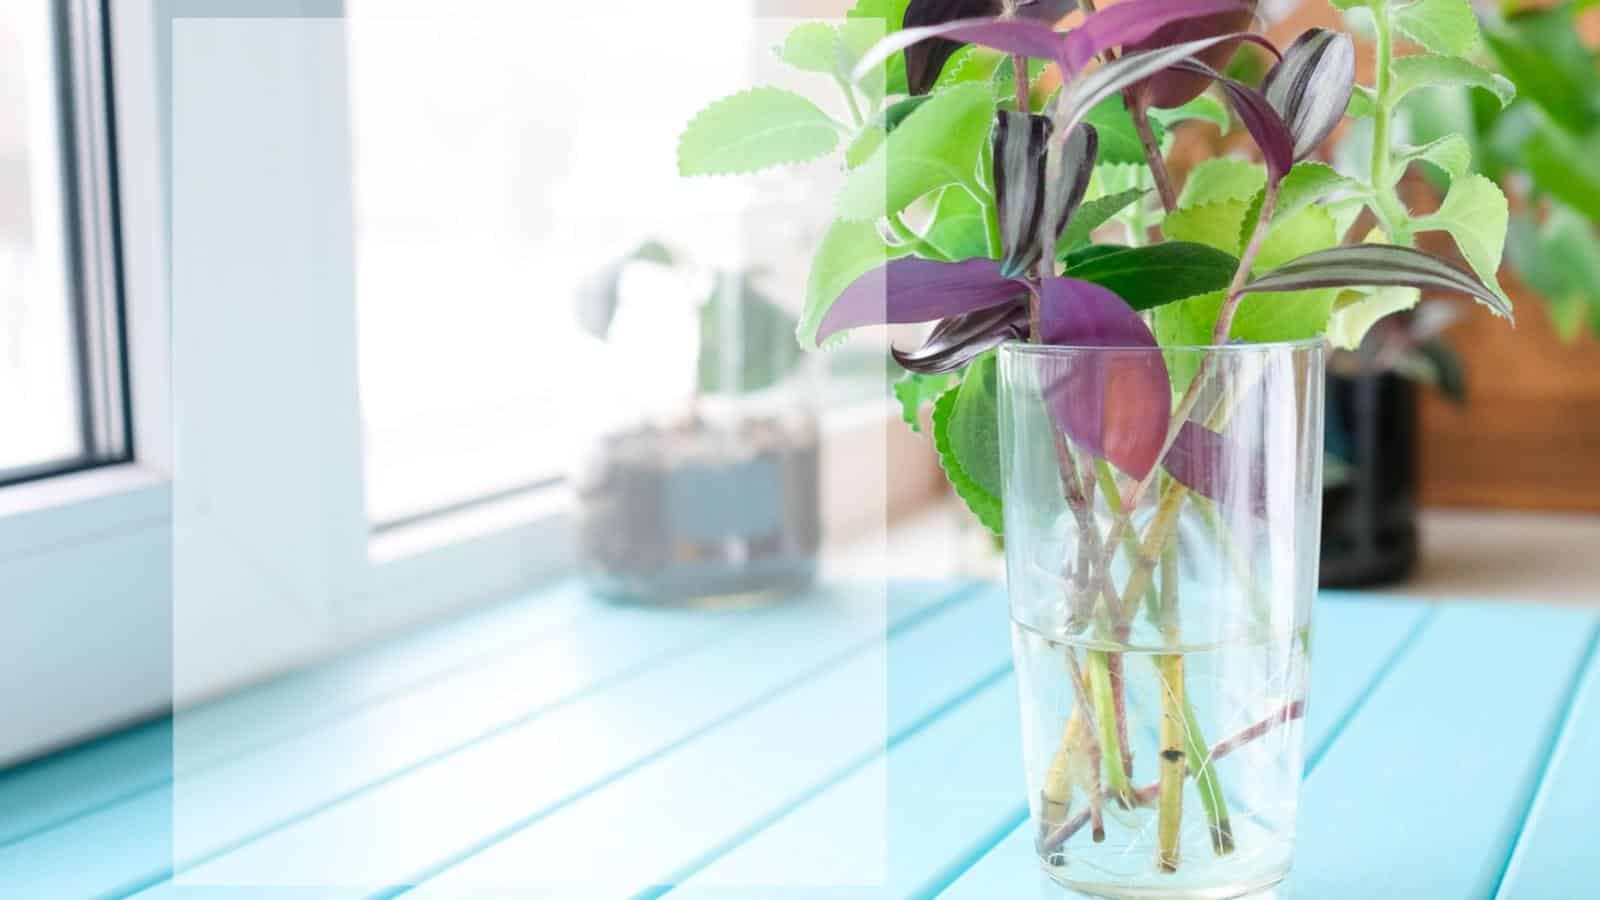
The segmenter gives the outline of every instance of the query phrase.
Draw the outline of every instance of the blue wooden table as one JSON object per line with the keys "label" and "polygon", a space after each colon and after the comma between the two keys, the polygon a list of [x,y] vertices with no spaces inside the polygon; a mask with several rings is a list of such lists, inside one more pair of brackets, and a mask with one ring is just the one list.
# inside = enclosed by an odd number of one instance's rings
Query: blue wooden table
{"label": "blue wooden table", "polygon": [[[1029,844],[1003,590],[990,585],[900,584],[889,588],[833,588],[778,608],[741,612],[673,612],[605,606],[568,584],[256,688],[166,722],[138,728],[0,775],[0,898],[219,897],[325,898],[507,896],[507,885],[542,886],[547,897],[1035,898],[1045,894]],[[1461,604],[1434,606],[1330,594],[1317,605],[1308,755],[1295,869],[1286,893],[1296,898],[1599,898],[1600,692],[1596,615],[1585,611]]]}

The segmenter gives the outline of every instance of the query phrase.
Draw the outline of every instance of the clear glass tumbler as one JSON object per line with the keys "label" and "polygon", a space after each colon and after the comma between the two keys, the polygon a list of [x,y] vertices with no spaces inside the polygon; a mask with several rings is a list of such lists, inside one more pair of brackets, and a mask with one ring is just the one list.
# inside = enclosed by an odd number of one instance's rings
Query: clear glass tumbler
{"label": "clear glass tumbler", "polygon": [[1320,340],[1266,345],[1146,349],[1007,345],[1000,350],[998,391],[1007,573],[1030,800],[1040,863],[1055,882],[1080,893],[1113,898],[1231,898],[1264,891],[1289,873],[1302,767],[1310,619],[1318,579],[1325,351]]}

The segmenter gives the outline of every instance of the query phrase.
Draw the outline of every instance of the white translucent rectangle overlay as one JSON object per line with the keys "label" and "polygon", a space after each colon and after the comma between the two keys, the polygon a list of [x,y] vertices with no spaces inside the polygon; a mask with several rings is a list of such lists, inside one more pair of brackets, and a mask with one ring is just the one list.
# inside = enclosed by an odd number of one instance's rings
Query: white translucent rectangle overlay
{"label": "white translucent rectangle overlay", "polygon": [[[859,130],[833,76],[787,66],[776,51],[802,19],[756,14],[757,4],[719,0],[690,15],[642,1],[564,13],[545,4],[471,4],[471,9],[347,0],[345,18],[175,18],[170,21],[174,501],[173,883],[177,886],[325,888],[352,897],[413,883],[421,896],[489,895],[516,888],[555,897],[628,895],[664,884],[798,889],[881,885],[887,877],[886,751],[890,644],[938,601],[936,597],[891,598],[881,574],[887,512],[886,375],[879,342],[813,364],[803,406],[820,421],[822,518],[849,526],[826,536],[818,585],[781,603],[715,610],[606,603],[569,578],[477,606],[446,596],[436,606],[473,611],[379,636],[387,602],[370,546],[375,506],[430,508],[502,477],[563,476],[590,452],[587,438],[611,419],[651,413],[686,368],[676,334],[641,310],[627,353],[598,343],[575,325],[574,295],[594,272],[645,241],[662,241],[703,271],[758,270],[768,297],[798,316],[805,302],[811,254],[830,224],[847,144]],[[841,123],[834,154],[745,177],[681,178],[676,138],[699,109],[754,85],[795,92]],[[796,866],[754,837],[819,804],[841,823],[839,851]],[[449,559],[416,564],[417,580],[449,592]]]}

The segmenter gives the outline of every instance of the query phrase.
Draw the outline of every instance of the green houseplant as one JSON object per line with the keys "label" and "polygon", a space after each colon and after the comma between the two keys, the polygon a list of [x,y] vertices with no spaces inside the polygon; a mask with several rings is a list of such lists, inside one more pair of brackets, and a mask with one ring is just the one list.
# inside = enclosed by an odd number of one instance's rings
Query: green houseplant
{"label": "green houseplant", "polygon": [[[678,159],[684,175],[736,174],[838,154],[846,172],[836,221],[817,249],[797,336],[806,348],[836,344],[849,330],[886,324],[935,323],[921,347],[894,353],[910,373],[895,389],[908,411],[933,403],[933,440],[952,485],[980,521],[1004,538],[1039,863],[1060,884],[1104,896],[1232,897],[1273,884],[1287,872],[1298,778],[1320,485],[1323,343],[1354,348],[1377,319],[1415,305],[1422,289],[1470,295],[1506,317],[1511,306],[1494,282],[1506,230],[1507,202],[1491,181],[1470,171],[1470,150],[1460,138],[1409,147],[1391,137],[1396,108],[1410,93],[1439,84],[1503,84],[1460,54],[1461,28],[1476,28],[1464,0],[1365,4],[1378,40],[1379,74],[1373,86],[1354,85],[1354,50],[1347,36],[1313,28],[1281,51],[1247,29],[1254,9],[1233,0],[1127,0],[1059,26],[1069,7],[1053,0],[861,0],[841,23],[800,25],[779,50],[784,59],[839,86],[844,120],[795,95],[760,87],[712,104],[685,129]],[[1229,125],[1230,112],[1253,138],[1262,160],[1211,159],[1178,185],[1163,154],[1168,129]],[[1345,172],[1310,159],[1347,113],[1372,121],[1363,167]],[[1402,171],[1417,161],[1443,168],[1451,185],[1438,211],[1415,216],[1395,190]],[[1263,81],[1250,86],[1217,71],[1235,52],[1266,53]],[[1416,234],[1449,232],[1469,268],[1412,249]],[[1429,55],[1395,58],[1397,33],[1429,46]],[[1379,224],[1368,233],[1344,239],[1363,209]]]}

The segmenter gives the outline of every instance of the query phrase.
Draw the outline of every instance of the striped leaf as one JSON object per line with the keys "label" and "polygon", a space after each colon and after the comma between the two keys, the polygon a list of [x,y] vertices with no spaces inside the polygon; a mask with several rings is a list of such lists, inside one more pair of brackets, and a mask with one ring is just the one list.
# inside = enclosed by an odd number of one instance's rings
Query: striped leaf
{"label": "striped leaf", "polygon": [[1251,281],[1240,293],[1279,292],[1329,288],[1370,287],[1410,287],[1463,294],[1479,301],[1496,313],[1510,319],[1513,313],[1509,302],[1470,271],[1454,263],[1411,248],[1377,244],[1362,244],[1332,248],[1299,257]]}
{"label": "striped leaf", "polygon": [[1284,52],[1283,58],[1269,70],[1262,83],[1262,93],[1284,121],[1294,138],[1294,160],[1303,160],[1317,150],[1343,117],[1352,93],[1355,74],[1355,54],[1353,41],[1346,35],[1314,27],[1303,33]]}

